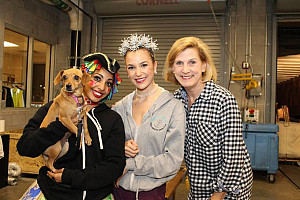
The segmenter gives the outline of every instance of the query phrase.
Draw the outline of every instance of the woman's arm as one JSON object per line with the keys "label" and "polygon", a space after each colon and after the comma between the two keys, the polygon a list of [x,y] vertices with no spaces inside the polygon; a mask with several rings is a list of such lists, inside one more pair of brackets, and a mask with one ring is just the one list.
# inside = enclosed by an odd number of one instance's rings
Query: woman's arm
{"label": "woman's arm", "polygon": [[220,120],[220,126],[224,133],[224,142],[222,146],[222,155],[223,163],[220,169],[217,177],[213,184],[215,192],[225,192],[238,193],[239,188],[243,169],[246,157],[246,147],[243,140],[242,133],[242,123],[239,109],[236,101],[233,96],[229,96],[228,98],[224,98],[220,111],[221,115]]}
{"label": "woman's arm", "polygon": [[17,144],[17,148],[18,152],[21,156],[36,157],[40,155],[50,146],[54,144],[61,139],[68,130],[57,118],[56,121],[52,122],[45,128],[39,128],[50,107],[53,102],[49,102],[38,110],[32,118],[28,122],[23,131],[23,134],[19,140]]}

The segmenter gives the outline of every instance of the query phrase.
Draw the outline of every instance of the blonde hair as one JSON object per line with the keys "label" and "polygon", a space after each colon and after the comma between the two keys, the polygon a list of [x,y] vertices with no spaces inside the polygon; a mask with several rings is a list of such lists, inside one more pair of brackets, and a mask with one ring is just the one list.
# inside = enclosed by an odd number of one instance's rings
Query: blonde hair
{"label": "blonde hair", "polygon": [[174,73],[172,68],[176,58],[180,53],[188,48],[194,48],[198,50],[201,61],[206,63],[207,67],[206,66],[206,71],[202,74],[203,80],[201,81],[206,82],[212,80],[215,82],[217,79],[217,74],[215,66],[212,60],[211,53],[209,47],[200,39],[196,37],[185,37],[178,39],[172,46],[167,56],[165,63],[163,72],[165,81],[170,82],[176,85],[180,85],[180,84],[175,77]]}

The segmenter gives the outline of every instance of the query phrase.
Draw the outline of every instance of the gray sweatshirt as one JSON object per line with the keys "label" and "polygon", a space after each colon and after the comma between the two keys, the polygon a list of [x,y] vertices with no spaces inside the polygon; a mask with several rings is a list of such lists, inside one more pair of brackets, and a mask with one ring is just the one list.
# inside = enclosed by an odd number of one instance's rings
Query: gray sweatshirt
{"label": "gray sweatshirt", "polygon": [[140,127],[137,127],[132,115],[132,101],[135,94],[135,91],[125,97],[112,108],[121,115],[125,127],[126,141],[132,139],[136,142],[139,148],[139,153],[133,158],[127,158],[125,167],[128,171],[119,182],[120,186],[127,190],[136,192],[141,191],[148,191],[162,185],[175,176],[180,167],[183,160],[184,152],[185,124],[185,111],[183,105],[179,100],[175,99],[171,93],[161,88],[163,91],[148,111],[143,117]]}

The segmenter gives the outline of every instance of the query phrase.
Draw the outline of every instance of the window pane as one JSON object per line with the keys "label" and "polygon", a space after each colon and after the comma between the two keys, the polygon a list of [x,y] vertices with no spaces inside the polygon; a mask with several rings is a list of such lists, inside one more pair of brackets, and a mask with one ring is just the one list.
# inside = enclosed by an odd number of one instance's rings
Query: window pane
{"label": "window pane", "polygon": [[49,60],[50,45],[47,44],[43,42],[37,41],[39,40],[34,40],[33,49],[33,64],[32,95],[31,105],[34,106],[39,106],[44,104],[47,100],[45,94],[46,89],[47,85],[46,85],[48,78],[46,71],[48,69],[49,63],[50,58]]}
{"label": "window pane", "polygon": [[5,31],[4,40],[5,40],[4,45],[3,73],[2,100],[2,107],[25,107],[25,99],[24,97],[26,93],[25,89],[27,59],[28,43],[28,37],[6,29]]}

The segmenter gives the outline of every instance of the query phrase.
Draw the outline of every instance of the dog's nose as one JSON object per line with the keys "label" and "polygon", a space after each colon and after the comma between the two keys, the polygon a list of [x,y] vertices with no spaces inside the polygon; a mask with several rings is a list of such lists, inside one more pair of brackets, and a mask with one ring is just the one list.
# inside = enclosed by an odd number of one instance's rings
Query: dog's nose
{"label": "dog's nose", "polygon": [[68,90],[68,91],[72,90],[72,85],[71,84],[67,84],[66,86],[66,90]]}

